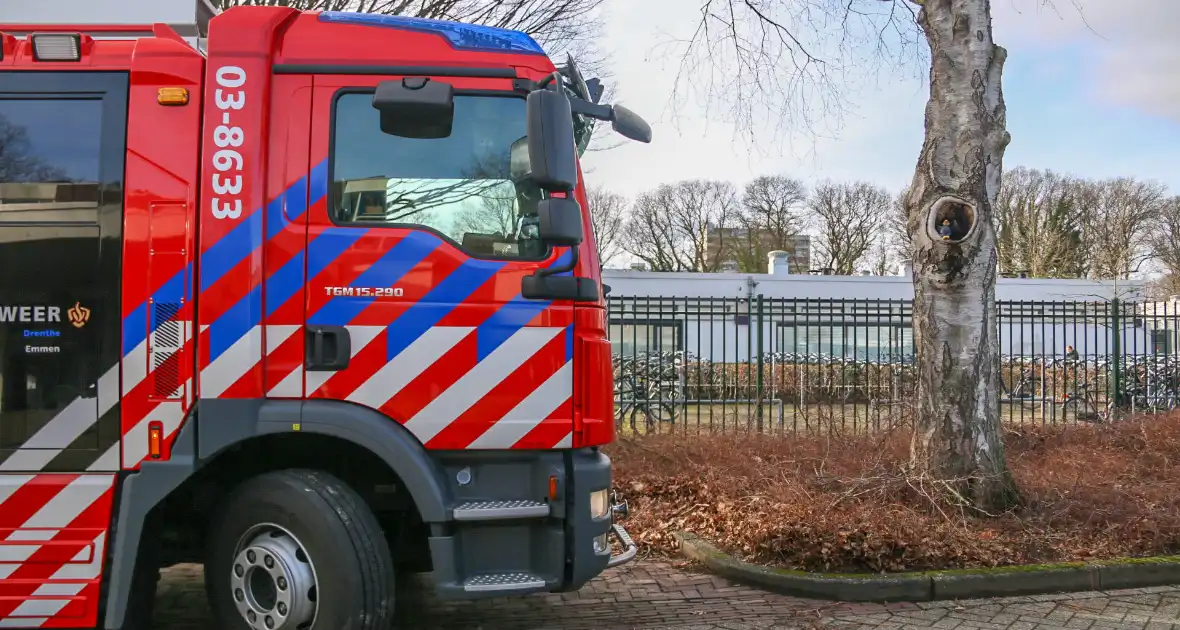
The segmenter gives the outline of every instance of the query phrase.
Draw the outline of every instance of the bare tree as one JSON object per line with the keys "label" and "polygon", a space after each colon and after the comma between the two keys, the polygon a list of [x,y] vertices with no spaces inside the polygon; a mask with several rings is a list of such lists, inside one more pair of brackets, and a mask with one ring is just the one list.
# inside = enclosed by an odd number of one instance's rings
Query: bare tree
{"label": "bare tree", "polygon": [[10,122],[6,117],[0,114],[0,183],[34,183],[65,182],[69,181],[67,174],[60,169],[47,164],[32,154],[32,145],[26,128]]}
{"label": "bare tree", "polygon": [[1075,196],[1083,224],[1083,240],[1087,246],[1086,266],[1090,275],[1099,278],[1127,278],[1150,254],[1148,239],[1152,223],[1162,213],[1167,197],[1167,189],[1162,183],[1137,180],[1128,176],[1099,181],[1081,183]]}
{"label": "bare tree", "polygon": [[1152,256],[1163,266],[1165,274],[1163,279],[1156,284],[1164,296],[1180,294],[1180,196],[1175,196],[1166,200],[1161,206],[1159,215],[1148,243]]}
{"label": "bare tree", "polygon": [[888,244],[883,238],[878,238],[871,246],[868,259],[869,271],[878,276],[890,275],[891,265],[893,261]]}
{"label": "bare tree", "polygon": [[[785,124],[815,128],[810,112],[830,113],[844,102],[840,92],[851,69],[880,70],[864,59],[902,63],[922,57],[896,52],[924,39],[929,67],[929,98],[925,111],[925,138],[905,201],[914,268],[913,332],[917,349],[917,408],[911,452],[911,471],[933,479],[971,506],[990,513],[1019,504],[1020,496],[1006,461],[1001,435],[995,287],[997,260],[993,207],[1000,185],[1004,152],[1010,141],[1000,80],[1007,53],[993,41],[990,0],[701,0],[702,18],[682,57],[682,80],[704,88],[752,137],[761,112]],[[944,239],[937,226],[945,217],[953,230]]]}
{"label": "bare tree", "polygon": [[816,248],[821,267],[833,269],[837,275],[852,275],[869,251],[879,235],[881,222],[888,212],[892,201],[891,195],[884,189],[866,182],[844,183],[838,184],[825,181],[815,188],[810,198],[809,209],[818,238]]}
{"label": "bare tree", "polygon": [[627,211],[628,201],[623,195],[600,188],[591,188],[587,192],[589,211],[600,263],[604,267],[621,252],[621,239]]}
{"label": "bare tree", "polygon": [[889,209],[884,219],[880,237],[884,251],[883,255],[894,268],[901,263],[910,261],[912,257],[912,240],[908,231],[909,217],[905,201],[908,194],[908,187],[904,187],[892,200]]}
{"label": "bare tree", "polygon": [[1070,178],[1052,171],[1018,167],[1007,171],[1003,175],[995,206],[995,220],[997,227],[997,247],[1001,271],[1008,273],[1024,272],[1033,277],[1078,277],[1083,274],[1085,251],[1082,241],[1082,216],[1075,198],[1078,183]]}
{"label": "bare tree", "polygon": [[746,184],[742,194],[740,211],[735,218],[736,230],[727,247],[727,258],[736,263],[740,271],[748,273],[766,272],[769,252],[777,250],[789,252],[790,256],[790,266],[793,273],[804,272],[797,249],[798,238],[804,227],[801,209],[807,198],[806,186],[799,180],[779,175],[757,177]]}
{"label": "bare tree", "polygon": [[224,10],[234,6],[258,5],[263,6],[283,6],[306,10],[345,11],[449,20],[518,30],[529,34],[542,45],[564,51],[587,50],[594,39],[599,9],[605,0],[557,0],[550,2],[531,0],[218,0],[219,7]]}
{"label": "bare tree", "polygon": [[924,52],[914,21],[914,8],[904,0],[712,0],[696,0],[700,19],[690,37],[669,42],[669,52],[682,60],[670,104],[691,101],[695,91],[711,105],[721,108],[747,137],[757,141],[762,123],[777,125],[778,130],[818,130],[821,118],[842,116],[846,102],[843,90],[858,82],[875,80],[886,66],[920,68]]}
{"label": "bare tree", "polygon": [[638,197],[626,225],[621,248],[645,263],[652,271],[682,271],[711,272],[719,270],[734,233],[738,206],[737,192],[729,182],[710,180],[689,180],[665,185]]}

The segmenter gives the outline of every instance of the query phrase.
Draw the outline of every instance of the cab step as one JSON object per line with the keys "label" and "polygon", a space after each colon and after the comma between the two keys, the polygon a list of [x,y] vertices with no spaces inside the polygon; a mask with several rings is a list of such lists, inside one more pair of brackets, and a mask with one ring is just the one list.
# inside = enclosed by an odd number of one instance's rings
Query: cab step
{"label": "cab step", "polygon": [[470,577],[463,582],[463,589],[467,592],[490,592],[505,593],[543,589],[546,585],[545,581],[539,577],[527,572],[508,572],[510,573],[487,574]]}
{"label": "cab step", "polygon": [[496,500],[492,501],[467,501],[460,504],[453,509],[453,518],[457,521],[484,521],[547,517],[550,513],[550,505],[544,502],[531,500]]}

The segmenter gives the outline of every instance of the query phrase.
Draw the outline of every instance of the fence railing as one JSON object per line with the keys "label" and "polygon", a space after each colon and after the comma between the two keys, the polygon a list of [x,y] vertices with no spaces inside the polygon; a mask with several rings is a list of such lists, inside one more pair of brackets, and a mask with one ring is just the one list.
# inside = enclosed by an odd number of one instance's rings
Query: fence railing
{"label": "fence railing", "polygon": [[[909,300],[771,299],[757,296],[726,298],[677,298],[613,297],[608,304],[615,382],[615,416],[621,433],[684,429],[779,431],[864,431],[894,426],[909,418],[916,392],[911,306]],[[1175,354],[1180,311],[1175,304],[1113,301],[1096,302],[998,302],[1002,416],[1006,422],[1104,422],[1134,414],[1170,411],[1180,405],[1180,357]]]}

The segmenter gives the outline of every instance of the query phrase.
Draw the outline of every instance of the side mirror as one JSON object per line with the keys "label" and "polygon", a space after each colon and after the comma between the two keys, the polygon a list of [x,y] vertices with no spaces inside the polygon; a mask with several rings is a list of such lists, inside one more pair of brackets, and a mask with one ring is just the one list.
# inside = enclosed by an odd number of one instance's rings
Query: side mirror
{"label": "side mirror", "polygon": [[546,89],[539,89],[530,93],[527,98],[527,113],[528,151],[532,179],[540,188],[550,191],[565,191],[573,188],[577,181],[576,153],[571,104],[564,94]]}
{"label": "side mirror", "polygon": [[379,83],[374,94],[372,106],[380,112],[380,125],[382,133],[415,139],[426,139],[445,138],[451,134],[454,111],[454,89],[451,84],[422,77],[407,77],[400,80],[392,80]]}
{"label": "side mirror", "polygon": [[509,176],[513,182],[520,182],[529,178],[531,174],[531,164],[529,154],[529,141],[527,137],[522,137],[511,144],[510,153]]}
{"label": "side mirror", "polygon": [[568,198],[550,198],[538,202],[538,235],[541,240],[554,245],[574,247],[584,240],[582,217],[579,205],[575,200]]}
{"label": "side mirror", "polygon": [[613,130],[626,138],[649,144],[652,139],[652,132],[649,124],[639,115],[620,105],[614,105],[613,110],[612,123]]}

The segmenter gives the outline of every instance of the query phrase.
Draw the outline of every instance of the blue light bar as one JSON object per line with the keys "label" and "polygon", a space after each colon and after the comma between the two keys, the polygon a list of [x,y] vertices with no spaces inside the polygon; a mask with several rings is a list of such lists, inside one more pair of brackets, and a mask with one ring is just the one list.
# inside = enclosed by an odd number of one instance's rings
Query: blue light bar
{"label": "blue light bar", "polygon": [[319,14],[320,21],[338,23],[385,27],[431,33],[445,37],[453,48],[461,50],[488,52],[526,53],[544,55],[545,51],[532,37],[525,33],[507,29],[439,20],[396,15],[383,15],[353,12],[326,11]]}

